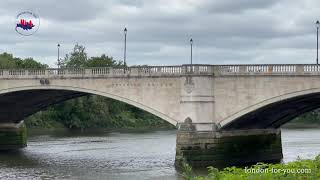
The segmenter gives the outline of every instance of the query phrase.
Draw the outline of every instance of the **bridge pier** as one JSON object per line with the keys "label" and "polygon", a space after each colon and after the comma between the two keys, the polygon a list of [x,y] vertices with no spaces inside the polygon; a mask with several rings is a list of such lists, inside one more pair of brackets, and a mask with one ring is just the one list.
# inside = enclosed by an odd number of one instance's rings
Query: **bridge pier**
{"label": "bridge pier", "polygon": [[13,123],[5,123],[1,124],[0,122],[0,150],[6,150],[17,149],[22,148],[27,146],[27,142],[26,127],[23,121],[17,124]]}
{"label": "bridge pier", "polygon": [[279,162],[283,159],[281,140],[281,133],[280,129],[266,129],[244,130],[222,131],[215,131],[215,125],[212,123],[213,131],[197,131],[197,124],[192,124],[190,119],[181,124],[177,134],[176,145],[176,158],[175,162],[177,167],[181,167],[183,160],[184,160],[194,167],[205,167],[210,166],[219,167],[223,167],[235,165],[245,165],[254,164],[258,162],[275,163]]}

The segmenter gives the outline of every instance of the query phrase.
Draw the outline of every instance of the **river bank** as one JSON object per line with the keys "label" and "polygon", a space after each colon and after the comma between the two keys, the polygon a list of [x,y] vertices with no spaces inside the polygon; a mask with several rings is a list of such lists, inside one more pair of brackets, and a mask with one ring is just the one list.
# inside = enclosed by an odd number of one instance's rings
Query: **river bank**
{"label": "river bank", "polygon": [[310,180],[316,180],[320,178],[320,154],[315,159],[307,160],[295,160],[297,161],[281,164],[271,164],[259,163],[250,167],[239,168],[237,167],[229,167],[222,169],[224,170],[219,170],[213,167],[208,167],[208,176],[198,176],[194,174],[191,167],[187,164],[184,165],[184,170],[183,177],[187,180],[249,180],[247,179],[254,180],[259,180],[263,179],[263,180],[286,179],[290,180],[292,179],[299,180],[297,179]]}

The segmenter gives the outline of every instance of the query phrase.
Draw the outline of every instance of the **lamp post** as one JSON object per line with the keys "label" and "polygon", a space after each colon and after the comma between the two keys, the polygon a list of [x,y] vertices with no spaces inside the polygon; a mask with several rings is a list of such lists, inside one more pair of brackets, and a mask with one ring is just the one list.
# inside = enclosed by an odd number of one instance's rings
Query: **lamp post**
{"label": "lamp post", "polygon": [[57,62],[58,64],[57,63],[59,69],[60,67],[60,59],[59,54],[60,44],[57,45],[58,51],[58,57]]}
{"label": "lamp post", "polygon": [[191,62],[191,66],[193,64],[192,59],[193,61],[193,40],[191,37],[190,42],[190,46],[191,50],[190,48],[191,52],[190,57]]}
{"label": "lamp post", "polygon": [[317,60],[317,66],[318,64],[318,41],[319,37],[318,39],[319,35],[319,28],[320,24],[319,20],[316,21],[317,33],[317,57],[316,62]]}
{"label": "lamp post", "polygon": [[124,31],[124,71],[125,73],[126,63],[126,47],[127,33],[127,29],[125,26]]}

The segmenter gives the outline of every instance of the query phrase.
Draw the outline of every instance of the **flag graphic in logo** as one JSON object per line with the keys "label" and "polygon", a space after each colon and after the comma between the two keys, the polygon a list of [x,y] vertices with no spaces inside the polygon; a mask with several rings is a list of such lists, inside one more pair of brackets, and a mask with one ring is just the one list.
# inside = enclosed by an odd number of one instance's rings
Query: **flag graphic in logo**
{"label": "flag graphic in logo", "polygon": [[25,30],[31,30],[34,26],[31,19],[30,21],[29,19],[29,22],[24,19],[22,19],[21,18],[20,23],[18,23],[16,27],[19,28],[21,28]]}
{"label": "flag graphic in logo", "polygon": [[15,28],[16,32],[22,35],[27,36],[34,34],[39,28],[40,24],[40,21],[39,16],[32,12],[26,11],[18,14],[16,18]]}

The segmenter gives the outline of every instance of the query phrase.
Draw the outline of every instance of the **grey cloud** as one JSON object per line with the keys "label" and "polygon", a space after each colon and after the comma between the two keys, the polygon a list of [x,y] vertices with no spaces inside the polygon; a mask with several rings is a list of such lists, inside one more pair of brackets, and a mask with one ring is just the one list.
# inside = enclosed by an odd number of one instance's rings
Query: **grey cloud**
{"label": "grey cloud", "polygon": [[113,3],[117,4],[130,5],[128,6],[142,7],[144,3],[144,1],[142,0],[114,0]]}
{"label": "grey cloud", "polygon": [[[98,17],[96,16],[104,9],[104,5],[103,1],[93,0],[88,1],[84,0],[69,0],[65,1],[47,0],[29,0],[27,1],[13,0],[11,1],[4,1],[0,2],[0,6],[3,8],[1,12],[5,12],[9,14],[16,13],[27,10],[28,11],[32,11],[39,14],[41,18],[44,18],[57,21],[83,21]],[[57,28],[59,27],[59,23],[56,23]]]}
{"label": "grey cloud", "polygon": [[229,13],[234,13],[255,9],[260,9],[269,8],[279,2],[279,0],[231,0],[222,0],[224,1],[218,0],[213,0],[211,1],[206,1],[201,7],[202,10],[205,10],[211,13],[222,13],[220,12]]}

